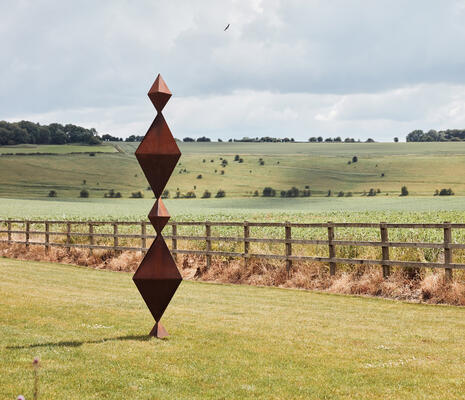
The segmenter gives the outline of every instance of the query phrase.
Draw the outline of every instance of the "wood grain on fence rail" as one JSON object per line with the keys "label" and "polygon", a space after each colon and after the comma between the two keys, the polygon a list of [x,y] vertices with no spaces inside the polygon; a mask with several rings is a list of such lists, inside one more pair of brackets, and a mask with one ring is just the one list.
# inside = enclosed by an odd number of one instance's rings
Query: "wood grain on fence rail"
{"label": "wood grain on fence rail", "polygon": [[[452,279],[452,269],[465,269],[465,264],[453,262],[453,249],[465,249],[465,243],[452,243],[452,229],[465,229],[465,224],[439,223],[336,223],[330,221],[325,223],[255,222],[171,221],[172,234],[164,237],[170,239],[173,256],[177,259],[177,254],[187,254],[205,256],[207,269],[211,266],[212,257],[242,257],[246,266],[249,258],[283,260],[287,270],[290,274],[294,261],[312,261],[328,263],[330,275],[335,275],[337,264],[371,265],[380,265],[383,269],[383,276],[387,278],[390,274],[392,266],[407,268],[444,268],[446,281]],[[52,247],[76,248],[110,250],[117,253],[123,251],[139,251],[145,254],[147,250],[147,239],[154,239],[156,235],[147,235],[146,221],[73,221],[39,220],[9,220],[0,220],[0,225],[6,226],[6,230],[0,228],[0,243],[32,245],[44,246],[46,253]],[[443,229],[443,242],[399,242],[389,241],[389,229]],[[427,262],[396,260],[390,259],[390,249],[395,247],[406,248],[427,248],[443,250],[444,262]],[[366,259],[337,257],[336,246],[377,247],[381,249],[382,259]],[[336,240],[337,228],[379,229],[380,241]],[[293,255],[292,244],[305,245],[327,245],[328,257]],[[295,239],[292,235],[292,228],[327,228],[327,239]],[[284,253],[274,254],[251,253],[250,243],[272,243],[284,245]],[[262,228],[267,227],[283,228],[284,238],[250,237],[250,227]],[[232,242],[243,243],[243,252],[230,252],[213,250],[212,242]],[[212,227],[243,227],[243,236],[212,236]],[[204,226],[206,235],[178,235],[178,226]],[[205,241],[205,250],[179,249],[179,241]],[[140,226],[140,233],[121,233],[119,226],[125,227]],[[120,244],[130,239],[139,240],[140,246],[129,246]],[[107,227],[107,233],[95,232],[94,226]],[[88,231],[73,231],[72,227],[80,227],[88,225]],[[101,244],[96,238],[111,240],[112,245]],[[32,238],[43,235],[44,241],[40,243]],[[37,230],[36,225],[44,225],[44,231]],[[62,237],[62,242],[50,239],[54,237]],[[88,243],[76,243],[80,240],[87,238]],[[19,240],[15,235],[20,235],[23,239]]]}

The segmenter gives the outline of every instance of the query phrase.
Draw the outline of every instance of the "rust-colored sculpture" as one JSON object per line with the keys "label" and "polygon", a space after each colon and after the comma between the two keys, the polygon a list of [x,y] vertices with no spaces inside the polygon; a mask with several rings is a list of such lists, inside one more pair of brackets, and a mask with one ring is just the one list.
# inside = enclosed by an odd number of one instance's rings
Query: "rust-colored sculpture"
{"label": "rust-colored sculpture", "polygon": [[162,114],[162,110],[172,95],[163,79],[159,73],[148,94],[157,111],[157,115],[135,153],[137,159],[157,199],[154,206],[148,216],[157,234],[156,238],[152,244],[133,277],[135,283],[145,302],[156,322],[150,335],[160,338],[166,337],[168,333],[159,321],[182,280],[179,272],[161,233],[170,217],[161,199],[161,195],[181,155],[180,151]]}

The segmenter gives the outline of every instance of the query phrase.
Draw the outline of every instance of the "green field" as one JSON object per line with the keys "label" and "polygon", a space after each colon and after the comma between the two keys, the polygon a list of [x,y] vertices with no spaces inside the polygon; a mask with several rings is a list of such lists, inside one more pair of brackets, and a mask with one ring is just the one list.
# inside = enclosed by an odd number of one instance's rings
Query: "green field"
{"label": "green field", "polygon": [[[465,196],[465,143],[344,143],[340,144],[290,143],[180,143],[183,155],[167,186],[172,198],[178,189],[182,195],[192,190],[200,198],[206,189],[214,196],[219,189],[225,190],[227,197],[252,197],[255,191],[261,192],[265,186],[272,186],[279,193],[294,186],[302,190],[308,185],[314,197],[323,196],[331,189],[334,197],[339,191],[349,192],[358,197],[372,188],[381,190],[378,196],[398,196],[401,186],[406,185],[412,195],[432,196],[436,189],[451,187],[456,194]],[[14,198],[45,198],[51,189],[57,191],[59,198],[77,198],[81,189],[86,188],[92,198],[102,198],[111,188],[127,197],[133,192],[142,191],[147,198],[152,196],[145,178],[133,154],[138,144],[117,142],[118,152],[98,154],[94,157],[84,154],[13,156],[0,157],[0,196]],[[236,153],[243,159],[242,163],[233,160]],[[348,164],[354,155],[358,157],[358,162]],[[226,168],[221,166],[222,158],[228,161]],[[108,145],[98,148],[116,150]],[[0,149],[8,153],[9,147]],[[258,165],[261,158],[265,165]]]}
{"label": "green field", "polygon": [[0,154],[19,153],[25,154],[36,153],[42,153],[65,154],[73,153],[77,152],[81,153],[94,152],[101,152],[110,153],[118,151],[114,146],[109,144],[95,145],[81,145],[77,144],[59,145],[44,145],[24,144],[22,145],[4,146],[0,146]]}
{"label": "green field", "polygon": [[[176,220],[263,220],[282,222],[283,220],[299,221],[331,220],[335,222],[353,221],[426,222],[438,221],[463,222],[465,218],[465,197],[460,196],[444,197],[412,197],[398,197],[350,198],[324,198],[320,197],[285,199],[276,198],[202,199],[167,199],[165,203],[172,218]],[[0,198],[0,218],[34,219],[35,218],[97,220],[145,220],[154,203],[154,199],[105,199],[101,198],[85,199],[39,199],[41,200]]]}
{"label": "green field", "polygon": [[154,322],[127,273],[92,270],[56,264],[1,259],[0,264],[2,279],[0,286],[0,358],[0,391],[6,400],[22,394],[28,399],[32,398],[32,359],[37,356],[41,359],[39,398],[52,399],[300,399],[462,399],[465,387],[465,345],[463,308],[421,305],[377,299],[351,297],[282,289],[183,282],[163,318],[165,324],[171,335],[166,341],[146,337]]}

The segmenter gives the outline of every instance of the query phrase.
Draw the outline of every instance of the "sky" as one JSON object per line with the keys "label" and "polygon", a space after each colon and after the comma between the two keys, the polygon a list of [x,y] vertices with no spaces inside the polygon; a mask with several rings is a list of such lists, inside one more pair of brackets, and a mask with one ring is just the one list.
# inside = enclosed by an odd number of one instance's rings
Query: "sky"
{"label": "sky", "polygon": [[0,0],[0,120],[15,121],[25,119],[45,124],[53,122],[77,124],[119,137],[145,134],[156,113],[146,94],[158,73],[162,74],[173,95],[163,112],[173,134],[177,138],[206,136],[215,139],[273,136],[305,141],[311,136],[369,138],[379,141],[392,141],[395,136],[403,140],[412,129],[465,129],[465,0],[280,0],[208,1],[198,0],[142,1]]}

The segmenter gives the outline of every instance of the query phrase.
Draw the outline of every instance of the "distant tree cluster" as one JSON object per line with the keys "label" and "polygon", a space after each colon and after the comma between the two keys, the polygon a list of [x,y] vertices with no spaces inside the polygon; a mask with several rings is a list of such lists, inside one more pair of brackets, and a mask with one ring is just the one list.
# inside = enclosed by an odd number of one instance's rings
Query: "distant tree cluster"
{"label": "distant tree cluster", "polygon": [[211,142],[211,139],[207,137],[204,136],[196,139],[189,137],[187,137],[183,138],[183,142]]}
{"label": "distant tree cluster", "polygon": [[83,143],[93,145],[100,144],[101,140],[94,128],[89,129],[71,124],[63,125],[57,123],[53,123],[49,125],[42,125],[28,121],[12,122],[0,121],[0,145],[35,144],[54,144]]}
{"label": "distant tree cluster", "polygon": [[139,142],[143,140],[144,136],[131,135],[125,139],[125,142]]}
{"label": "distant tree cluster", "polygon": [[113,136],[108,134],[105,134],[101,136],[101,139],[104,141],[123,141],[123,139],[118,137]]}
{"label": "distant tree cluster", "polygon": [[287,137],[283,138],[279,138],[271,137],[265,136],[267,137],[262,137],[260,138],[256,137],[254,138],[244,137],[241,139],[229,139],[229,142],[271,142],[275,143],[280,142],[295,142],[294,138],[289,138]]}
{"label": "distant tree cluster", "polygon": [[455,194],[451,188],[445,189],[447,188],[445,188],[438,190],[437,188],[434,195],[437,196],[448,196],[453,195]]}
{"label": "distant tree cluster", "polygon": [[457,129],[449,130],[442,131],[430,130],[428,132],[424,132],[421,130],[415,130],[409,133],[406,138],[406,142],[436,142],[459,141],[465,141],[465,129]]}
{"label": "distant tree cluster", "polygon": [[[318,143],[323,143],[321,142],[330,143],[343,143],[341,142],[348,143],[360,143],[363,142],[359,139],[356,140],[353,138],[346,137],[343,141],[341,137],[329,138],[331,137],[325,138],[321,136],[318,137],[310,137],[307,142]],[[366,143],[371,143],[375,142],[372,138],[368,138],[365,142]]]}

